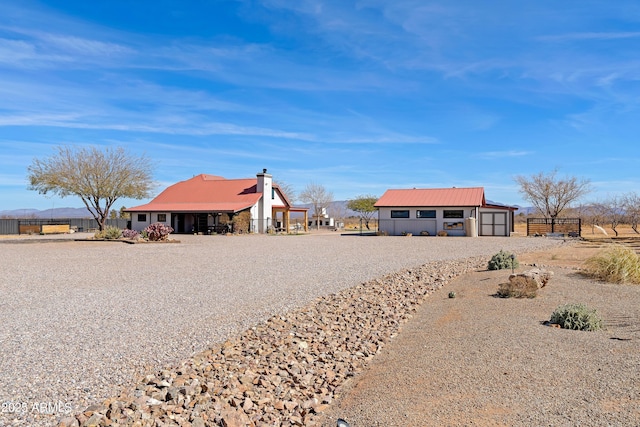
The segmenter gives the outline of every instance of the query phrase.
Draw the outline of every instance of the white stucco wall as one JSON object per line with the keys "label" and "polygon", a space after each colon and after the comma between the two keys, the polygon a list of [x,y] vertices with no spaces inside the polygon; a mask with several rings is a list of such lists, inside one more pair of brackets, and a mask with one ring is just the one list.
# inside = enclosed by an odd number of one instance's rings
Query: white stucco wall
{"label": "white stucco wall", "polygon": [[[401,235],[404,231],[418,236],[422,231],[427,231],[430,235],[434,235],[442,229],[452,236],[465,236],[465,218],[477,216],[477,207],[468,207],[407,207],[379,208],[379,230],[387,232],[390,235]],[[463,210],[462,218],[444,218],[444,210]],[[418,218],[416,213],[420,210],[435,210],[435,218]],[[404,211],[409,210],[409,218],[391,218],[391,211]]]}
{"label": "white stucco wall", "polygon": [[[141,231],[151,224],[158,222],[171,226],[171,212],[145,212],[147,213],[140,212],[136,212],[131,214],[131,228],[134,230]],[[145,215],[146,221],[140,221],[139,219],[141,215]],[[160,215],[165,215],[165,220],[160,222],[159,217]]]}

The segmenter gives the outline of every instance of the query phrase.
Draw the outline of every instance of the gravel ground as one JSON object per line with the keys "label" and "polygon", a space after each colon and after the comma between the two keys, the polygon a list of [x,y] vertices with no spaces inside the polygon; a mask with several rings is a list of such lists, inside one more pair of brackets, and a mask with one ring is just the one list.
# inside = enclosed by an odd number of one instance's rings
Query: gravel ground
{"label": "gravel ground", "polygon": [[[338,416],[346,419],[352,427],[395,426],[509,426],[518,427],[541,426],[640,426],[640,286],[608,284],[590,280],[570,269],[550,268],[556,274],[534,299],[504,299],[493,297],[499,284],[505,282],[510,271],[478,271],[457,278],[426,300],[396,338],[378,354],[364,372],[355,378],[344,393],[325,415],[324,427],[333,427]],[[598,310],[605,323],[605,330],[594,332],[563,330],[542,325],[556,308],[567,303],[583,303]],[[457,292],[454,299],[447,298],[450,291]]]}
{"label": "gravel ground", "polygon": [[66,413],[79,411],[130,386],[136,376],[148,370],[175,363],[226,339],[275,314],[306,305],[319,296],[334,293],[391,272],[432,262],[483,255],[489,256],[501,249],[518,253],[561,243],[555,240],[520,238],[424,238],[339,236],[334,234],[299,236],[178,236],[182,243],[129,245],[109,242],[75,242],[65,238],[43,243],[38,239],[0,240],[1,273],[0,278],[0,399],[2,406],[0,425],[54,425]]}

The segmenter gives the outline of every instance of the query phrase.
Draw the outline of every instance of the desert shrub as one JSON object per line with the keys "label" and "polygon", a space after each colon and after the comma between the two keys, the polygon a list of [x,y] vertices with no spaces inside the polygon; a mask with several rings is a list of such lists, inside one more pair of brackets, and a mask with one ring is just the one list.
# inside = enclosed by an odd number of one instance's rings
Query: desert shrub
{"label": "desert shrub", "polygon": [[488,264],[488,270],[496,270],[512,268],[517,268],[519,264],[516,258],[511,259],[511,254],[508,253],[501,250],[492,257]]}
{"label": "desert shrub", "polygon": [[251,219],[251,213],[248,211],[243,211],[234,216],[233,221],[233,226],[234,232],[239,233],[248,233],[250,225]]}
{"label": "desert shrub", "polygon": [[387,236],[390,234],[386,231],[380,230],[376,232],[376,235],[379,236]]}
{"label": "desert shrub", "polygon": [[174,231],[172,227],[167,225],[163,223],[154,223],[146,227],[144,231],[145,231],[147,235],[149,240],[154,241],[159,241],[166,240],[170,234]]}
{"label": "desert shrub", "polygon": [[583,304],[568,304],[559,307],[553,312],[550,319],[550,323],[560,325],[561,328],[567,329],[589,331],[594,331],[602,329],[603,322],[600,316],[595,309],[591,309]]}
{"label": "desert shrub", "polygon": [[538,287],[535,281],[526,279],[525,277],[518,276],[512,278],[506,283],[501,283],[497,292],[497,296],[504,298],[533,298],[537,296]]}
{"label": "desert shrub", "polygon": [[600,280],[616,283],[629,283],[640,284],[640,259],[633,249],[621,245],[617,245],[603,251],[594,257],[587,259],[585,273],[590,276]]}
{"label": "desert shrub", "polygon": [[120,238],[122,235],[122,231],[118,227],[112,226],[106,226],[102,231],[98,231],[94,234],[94,238],[97,239],[115,240]]}
{"label": "desert shrub", "polygon": [[445,230],[441,230],[437,232],[437,236],[444,237],[448,236],[448,234]]}
{"label": "desert shrub", "polygon": [[114,240],[118,239],[123,236],[122,235],[122,230],[117,227],[113,226],[107,226],[104,231],[104,238],[110,240]]}
{"label": "desert shrub", "polygon": [[133,240],[137,239],[140,234],[139,232],[135,230],[125,229],[124,231],[123,229],[122,235],[124,238]]}

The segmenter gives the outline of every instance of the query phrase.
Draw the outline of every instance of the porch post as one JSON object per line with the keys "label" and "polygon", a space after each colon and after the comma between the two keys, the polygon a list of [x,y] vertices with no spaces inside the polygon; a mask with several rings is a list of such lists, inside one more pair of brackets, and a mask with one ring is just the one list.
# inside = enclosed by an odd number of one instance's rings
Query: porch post
{"label": "porch post", "polygon": [[290,230],[289,226],[290,220],[290,210],[287,208],[283,213],[283,222],[286,234],[287,232],[288,234]]}

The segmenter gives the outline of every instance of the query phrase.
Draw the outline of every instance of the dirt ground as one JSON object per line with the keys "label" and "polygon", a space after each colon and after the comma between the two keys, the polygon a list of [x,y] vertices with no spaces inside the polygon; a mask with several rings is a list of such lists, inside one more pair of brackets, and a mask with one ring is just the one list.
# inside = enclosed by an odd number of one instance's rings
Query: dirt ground
{"label": "dirt ground", "polygon": [[[508,274],[503,271],[479,271],[460,276],[428,299],[412,319],[362,374],[357,376],[326,415],[322,427],[333,427],[338,416],[345,419],[353,426],[444,426],[617,425],[640,425],[640,374],[637,370],[640,332],[639,286],[604,284],[588,280],[576,271],[587,259],[613,243],[621,243],[640,248],[640,238],[625,239],[605,239],[567,240],[566,244],[546,251],[517,255],[522,270],[534,264],[556,272],[554,277],[535,299],[502,299],[490,297]],[[577,299],[601,311],[605,319],[606,331],[592,334],[545,327],[542,323],[558,305]],[[453,300],[447,298],[448,291],[455,291],[458,296]],[[561,398],[558,390],[572,390]]]}

